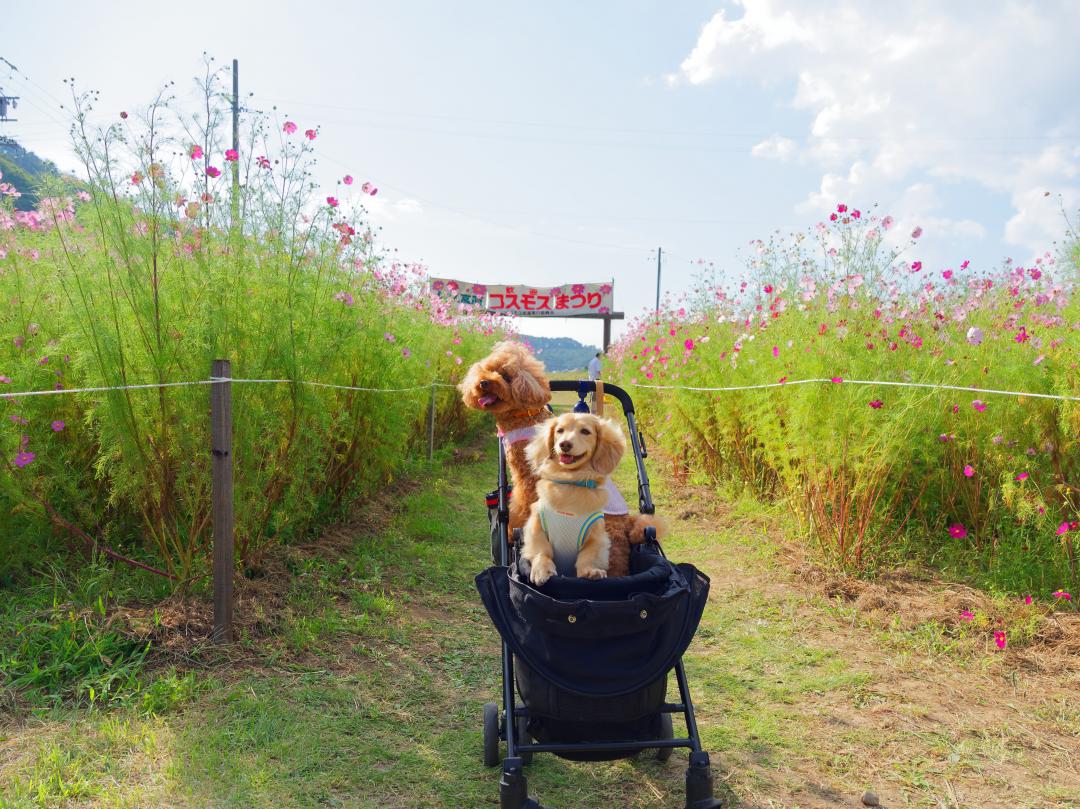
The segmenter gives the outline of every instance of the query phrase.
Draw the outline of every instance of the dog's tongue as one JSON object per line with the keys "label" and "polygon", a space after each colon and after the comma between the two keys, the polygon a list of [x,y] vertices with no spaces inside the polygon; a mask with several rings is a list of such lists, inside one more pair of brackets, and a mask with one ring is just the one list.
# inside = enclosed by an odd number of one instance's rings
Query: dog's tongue
{"label": "dog's tongue", "polygon": [[575,456],[568,454],[561,454],[559,457],[560,463],[567,465],[572,464],[575,460]]}
{"label": "dog's tongue", "polygon": [[481,397],[477,400],[481,407],[487,407],[493,404],[497,401],[497,397],[493,395],[489,394]]}

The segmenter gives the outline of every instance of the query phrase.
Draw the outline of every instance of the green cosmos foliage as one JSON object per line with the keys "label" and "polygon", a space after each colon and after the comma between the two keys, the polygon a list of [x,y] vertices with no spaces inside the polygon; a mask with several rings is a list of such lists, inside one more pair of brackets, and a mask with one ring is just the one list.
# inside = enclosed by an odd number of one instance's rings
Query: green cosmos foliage
{"label": "green cosmos foliage", "polygon": [[[759,496],[788,502],[810,538],[833,563],[858,571],[911,558],[975,576],[1011,591],[1049,593],[1066,584],[1077,586],[1080,507],[1080,402],[879,385],[855,385],[854,380],[937,384],[1080,396],[1080,302],[1075,251],[1041,257],[1029,268],[1007,265],[986,275],[966,263],[933,271],[901,254],[918,251],[918,227],[901,250],[885,248],[893,219],[841,208],[813,233],[756,243],[751,279],[730,291],[704,279],[693,299],[637,322],[614,349],[618,381],[629,384],[713,387],[785,383],[761,390],[722,392],[641,390],[643,421],[659,442],[716,483],[747,485]],[[813,377],[826,383],[792,384]]]}
{"label": "green cosmos foliage", "polygon": [[[424,268],[388,260],[381,252],[360,200],[376,190],[345,175],[334,195],[320,194],[310,177],[317,131],[268,116],[246,116],[239,151],[226,150],[224,77],[208,62],[194,116],[183,113],[168,86],[146,110],[121,116],[104,130],[90,128],[96,96],[74,93],[74,139],[85,168],[85,183],[76,195],[44,187],[37,211],[17,212],[8,198],[0,206],[0,393],[206,380],[213,358],[231,359],[233,378],[311,381],[376,388],[404,388],[457,381],[470,361],[486,353],[501,327],[491,320],[452,308],[426,292]],[[51,548],[104,543],[188,582],[206,571],[211,523],[208,386],[193,386],[0,399],[0,575],[34,562]],[[427,448],[430,388],[394,393],[350,391],[289,383],[233,385],[236,546],[241,562],[254,562],[269,544],[307,536],[356,499],[389,481],[407,458]],[[437,389],[437,441],[465,428],[467,417],[451,387]],[[231,195],[233,167],[240,183]]]}

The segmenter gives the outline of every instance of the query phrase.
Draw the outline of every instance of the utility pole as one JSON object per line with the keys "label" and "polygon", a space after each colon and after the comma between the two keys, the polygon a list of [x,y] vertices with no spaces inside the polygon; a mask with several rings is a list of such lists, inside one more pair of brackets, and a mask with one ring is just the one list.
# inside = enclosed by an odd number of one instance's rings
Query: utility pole
{"label": "utility pole", "polygon": [[663,247],[658,247],[657,258],[657,278],[655,314],[658,320],[659,314],[661,283],[662,248]]}
{"label": "utility pole", "polygon": [[[232,149],[239,155],[239,104],[238,81],[238,60],[233,58],[232,65]],[[239,221],[239,158],[231,162],[232,176],[231,209],[231,225],[234,230],[238,227]]]}

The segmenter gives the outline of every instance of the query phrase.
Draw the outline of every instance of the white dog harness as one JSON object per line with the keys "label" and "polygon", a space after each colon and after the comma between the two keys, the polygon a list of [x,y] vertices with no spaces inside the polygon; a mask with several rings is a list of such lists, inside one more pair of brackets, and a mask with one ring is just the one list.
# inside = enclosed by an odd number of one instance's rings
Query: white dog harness
{"label": "white dog harness", "polygon": [[568,576],[576,576],[576,559],[590,529],[597,523],[603,521],[605,515],[601,512],[582,515],[560,511],[547,504],[541,504],[539,511],[541,524],[553,548],[553,558],[559,575]]}
{"label": "white dog harness", "polygon": [[[606,479],[605,488],[608,493],[608,500],[604,507],[603,513],[612,516],[620,516],[630,514],[628,504],[610,478]],[[509,452],[511,445],[520,442],[530,440],[535,434],[538,425],[532,425],[513,430],[506,433],[499,432],[499,437],[503,441],[505,449]]]}

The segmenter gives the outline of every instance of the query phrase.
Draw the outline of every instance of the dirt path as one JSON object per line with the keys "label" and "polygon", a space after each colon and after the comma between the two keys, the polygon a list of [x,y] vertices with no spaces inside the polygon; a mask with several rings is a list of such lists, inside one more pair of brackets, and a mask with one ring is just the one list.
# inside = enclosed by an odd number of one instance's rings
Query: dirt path
{"label": "dirt path", "polygon": [[[483,495],[494,481],[494,456],[487,441],[481,451],[467,450],[312,547],[291,554],[269,596],[246,592],[243,609],[251,618],[230,662],[209,660],[191,672],[165,673],[154,687],[161,706],[149,714],[139,700],[106,710],[56,712],[0,727],[0,809],[96,807],[341,807],[345,809],[477,809],[498,804],[498,772],[481,766],[480,707],[499,695],[498,643],[471,582],[489,556]],[[710,490],[674,484],[662,459],[649,459],[658,508],[673,519],[668,556],[700,566],[713,580],[709,606],[685,660],[703,739],[728,806],[749,809],[858,807],[867,788],[887,807],[1080,808],[1080,674],[1073,658],[1036,657],[1012,647],[1002,654],[983,640],[987,633],[956,626],[959,604],[978,610],[986,597],[963,588],[899,577],[874,585],[828,576],[791,553],[782,535],[783,515],[749,502],[725,503]],[[575,763],[539,754],[528,770],[531,793],[557,809],[673,809],[683,806],[683,751],[663,765],[650,757],[611,763]],[[621,486],[633,492],[631,465],[623,464]]]}
{"label": "dirt path", "polygon": [[[688,663],[697,685],[705,736],[740,807],[817,807],[860,806],[864,789],[874,790],[884,807],[1080,807],[1080,671],[1055,669],[1011,650],[1004,653],[980,640],[958,638],[956,598],[978,598],[978,594],[942,583],[898,581],[872,586],[828,578],[785,551],[776,531],[781,519],[716,502],[707,490],[684,486],[667,489],[669,505],[681,510],[670,545],[674,556],[697,563],[712,579],[710,610]],[[847,589],[849,597],[861,591],[870,597],[848,598],[822,595]]]}

